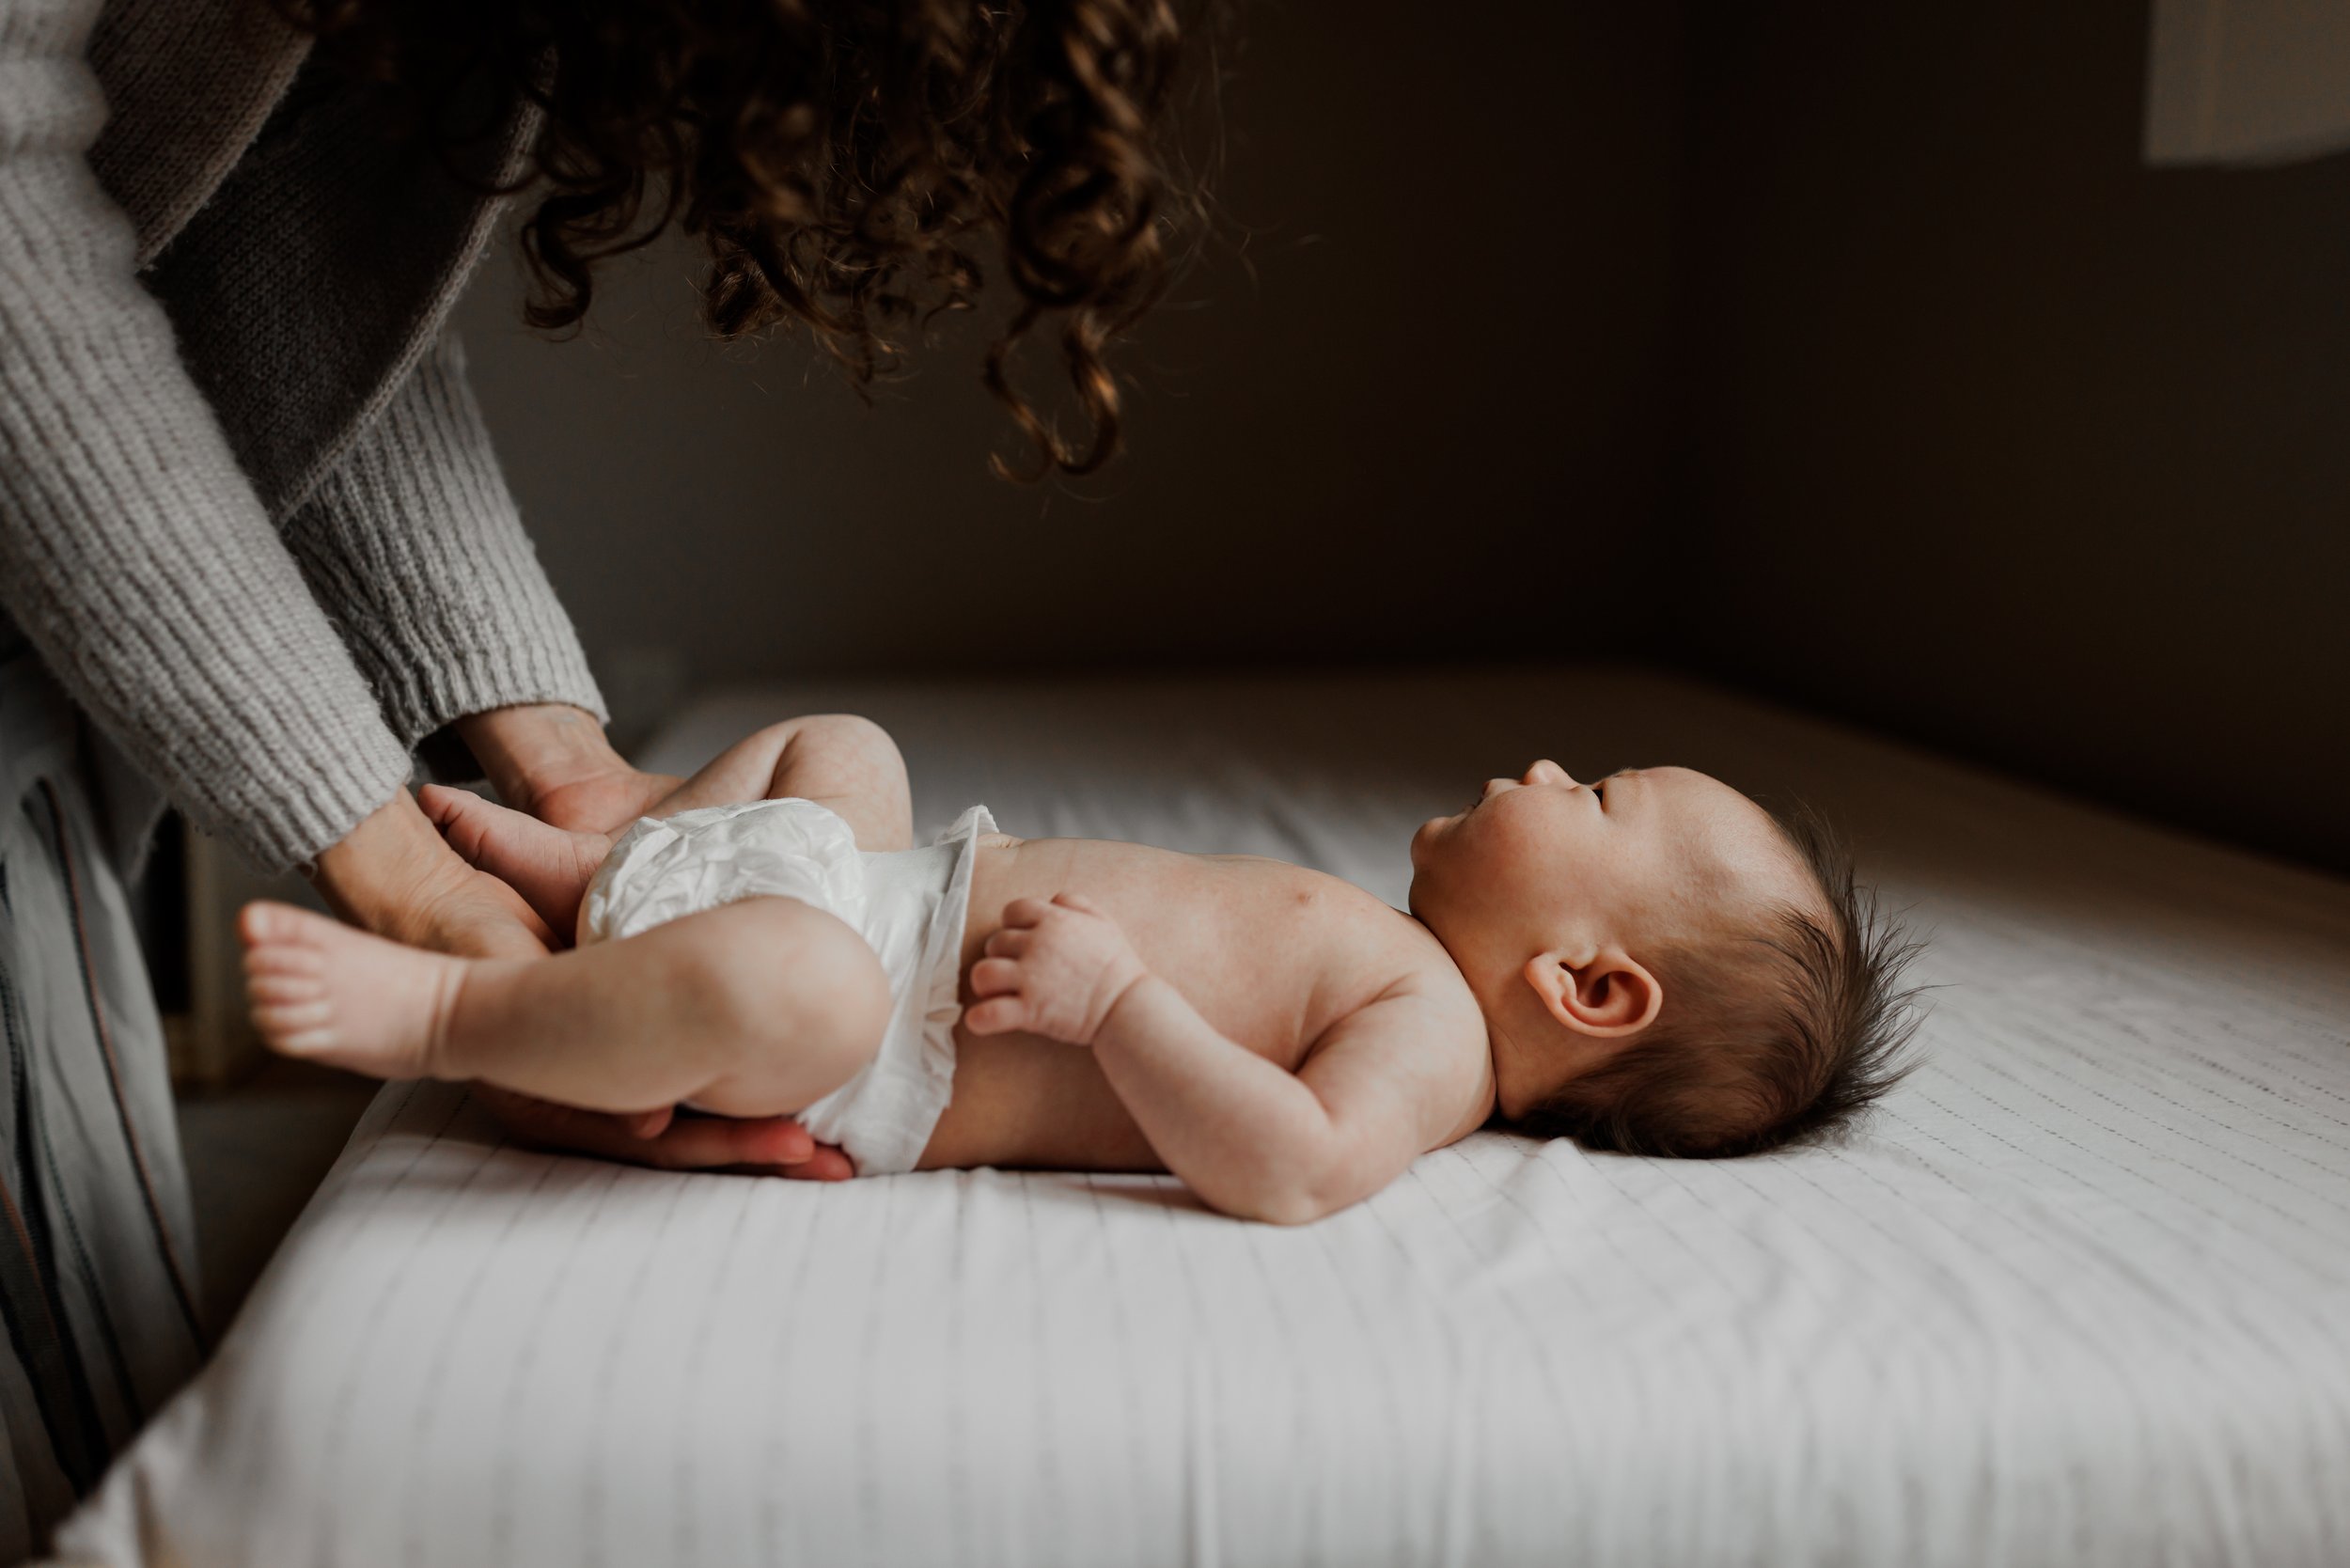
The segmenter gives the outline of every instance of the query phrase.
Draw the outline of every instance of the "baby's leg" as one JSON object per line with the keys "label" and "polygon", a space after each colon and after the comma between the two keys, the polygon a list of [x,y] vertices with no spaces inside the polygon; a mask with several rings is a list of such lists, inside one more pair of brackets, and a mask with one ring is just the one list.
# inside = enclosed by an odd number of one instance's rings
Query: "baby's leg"
{"label": "baby's leg", "polygon": [[[650,814],[661,818],[697,808],[791,797],[807,798],[827,806],[850,823],[860,848],[873,852],[911,847],[910,796],[903,761],[886,732],[870,721],[852,715],[812,715],[772,726],[734,746],[661,802]],[[570,933],[588,885],[617,837],[560,829],[464,791],[427,784],[419,802],[454,850],[467,862],[510,884],[556,931]]]}
{"label": "baby's leg", "polygon": [[[771,726],[735,745],[662,801],[650,814],[661,818],[697,808],[793,796],[825,804],[850,824],[861,850],[899,850],[911,846],[910,793],[903,761],[885,729],[858,716],[820,713]],[[505,881],[556,932],[572,934],[586,889],[616,837],[560,829],[467,792],[429,784],[420,792],[419,802],[454,850],[470,864]]]}
{"label": "baby's leg", "polygon": [[466,960],[404,948],[285,904],[250,903],[240,917],[253,1014],[265,1041],[275,1050],[384,1078],[477,1079],[579,1108],[626,1113],[658,1109],[687,1100],[725,1115],[761,1116],[794,1112],[838,1087],[870,1061],[891,1012],[886,978],[869,946],[838,919],[796,900],[762,897],[673,920],[635,937],[537,960]]}
{"label": "baby's leg", "polygon": [[903,760],[886,731],[870,720],[849,714],[819,714],[788,720],[753,734],[719,757],[661,803],[654,815],[666,816],[686,809],[761,799],[806,798],[828,807],[851,825],[859,848],[871,853],[912,847],[910,792]]}

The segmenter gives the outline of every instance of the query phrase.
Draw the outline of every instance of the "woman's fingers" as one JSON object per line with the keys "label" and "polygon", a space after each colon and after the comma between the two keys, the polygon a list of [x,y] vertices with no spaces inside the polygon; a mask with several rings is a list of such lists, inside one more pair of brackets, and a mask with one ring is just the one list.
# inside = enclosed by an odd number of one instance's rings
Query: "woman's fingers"
{"label": "woman's fingers", "polygon": [[809,1160],[790,1166],[742,1168],[747,1171],[798,1180],[834,1182],[851,1179],[855,1173],[854,1166],[844,1152],[830,1146],[819,1145]]}
{"label": "woman's fingers", "polygon": [[471,1092],[519,1139],[526,1144],[675,1170],[794,1167],[804,1164],[823,1149],[798,1122],[787,1118],[745,1119],[674,1115],[657,1136],[638,1136],[632,1125],[647,1113],[624,1116],[576,1109],[476,1082]]}
{"label": "woman's fingers", "polygon": [[710,1169],[732,1167],[778,1167],[801,1165],[812,1156],[819,1146],[800,1123],[786,1118],[746,1119],[696,1116],[676,1119],[660,1137],[643,1141],[648,1162],[671,1169]]}
{"label": "woman's fingers", "polygon": [[632,1137],[641,1139],[656,1138],[670,1126],[675,1117],[675,1107],[670,1106],[640,1113],[624,1118],[626,1129]]}

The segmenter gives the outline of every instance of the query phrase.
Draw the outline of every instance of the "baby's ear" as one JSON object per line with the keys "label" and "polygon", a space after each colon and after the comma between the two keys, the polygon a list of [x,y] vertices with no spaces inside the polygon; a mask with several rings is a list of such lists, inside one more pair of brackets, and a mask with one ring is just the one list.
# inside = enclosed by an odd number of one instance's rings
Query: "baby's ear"
{"label": "baby's ear", "polygon": [[1630,1036],[1648,1027],[1662,1010],[1663,987],[1653,972],[1618,948],[1603,948],[1585,952],[1551,951],[1528,960],[1523,975],[1552,1017],[1564,1027],[1588,1037],[1606,1038]]}

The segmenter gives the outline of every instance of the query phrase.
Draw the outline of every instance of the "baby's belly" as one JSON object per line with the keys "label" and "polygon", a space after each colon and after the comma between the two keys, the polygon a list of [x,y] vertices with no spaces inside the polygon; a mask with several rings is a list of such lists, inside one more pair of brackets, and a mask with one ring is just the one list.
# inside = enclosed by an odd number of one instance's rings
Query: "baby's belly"
{"label": "baby's belly", "polygon": [[1087,1050],[1027,1035],[971,1036],[959,1026],[952,1098],[925,1148],[918,1169],[986,1166],[1116,1171],[1159,1171],[1165,1168]]}

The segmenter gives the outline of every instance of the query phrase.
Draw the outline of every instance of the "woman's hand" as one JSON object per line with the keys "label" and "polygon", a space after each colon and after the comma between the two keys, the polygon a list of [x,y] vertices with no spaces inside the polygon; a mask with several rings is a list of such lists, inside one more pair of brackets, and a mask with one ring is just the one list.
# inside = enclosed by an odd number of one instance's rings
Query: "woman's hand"
{"label": "woman's hand", "polygon": [[545,956],[554,942],[549,929],[510,886],[467,865],[446,843],[405,788],[394,799],[361,822],[343,840],[320,855],[311,880],[337,914],[351,923],[402,944],[469,957],[521,958]]}
{"label": "woman's hand", "polygon": [[681,785],[678,777],[635,770],[614,749],[592,713],[564,704],[533,704],[501,708],[457,720],[459,733],[505,803],[560,828],[611,834],[646,813]]}
{"label": "woman's hand", "polygon": [[580,832],[613,835],[650,811],[683,782],[677,776],[641,772],[624,764],[617,771],[575,779],[545,791],[532,803],[531,814],[555,826]]}
{"label": "woman's hand", "polygon": [[667,1170],[717,1170],[776,1175],[804,1180],[838,1181],[854,1175],[853,1163],[837,1148],[817,1143],[797,1121],[785,1118],[744,1119],[676,1115],[668,1110],[632,1117],[576,1109],[477,1082],[470,1092],[521,1142],[527,1146],[581,1153]]}

